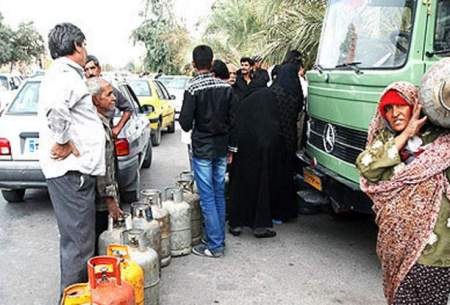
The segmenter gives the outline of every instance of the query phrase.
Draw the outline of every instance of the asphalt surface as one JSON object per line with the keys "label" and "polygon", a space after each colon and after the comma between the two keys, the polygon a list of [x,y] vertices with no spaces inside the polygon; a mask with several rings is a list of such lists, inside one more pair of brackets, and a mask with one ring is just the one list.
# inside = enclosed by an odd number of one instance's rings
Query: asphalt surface
{"label": "asphalt surface", "polygon": [[[275,226],[278,235],[272,239],[255,239],[247,229],[240,237],[227,236],[225,256],[219,259],[198,257],[193,255],[173,259],[171,264],[162,270],[161,287],[161,305],[267,305],[271,304],[288,305],[319,305],[338,304],[361,305],[385,305],[382,289],[380,268],[375,252],[376,228],[371,219],[359,218],[348,220],[336,219],[326,213],[312,216],[301,216],[294,222]],[[45,190],[27,191],[25,202],[17,204],[8,204],[0,195],[0,304],[35,305],[56,305],[59,285],[59,267],[58,232],[51,203]],[[150,169],[141,171],[141,187],[163,188],[174,183],[176,174],[189,167],[186,146],[180,143],[180,134],[178,130],[175,134],[164,134],[161,146],[154,148],[153,163]]]}

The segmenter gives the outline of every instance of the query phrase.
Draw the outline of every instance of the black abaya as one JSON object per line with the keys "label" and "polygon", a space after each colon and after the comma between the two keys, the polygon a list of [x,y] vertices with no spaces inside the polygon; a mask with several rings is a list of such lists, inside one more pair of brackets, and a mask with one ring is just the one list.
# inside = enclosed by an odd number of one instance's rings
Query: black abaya
{"label": "black abaya", "polygon": [[272,227],[272,219],[286,220],[297,215],[294,195],[293,174],[293,160],[285,140],[280,134],[280,117],[282,117],[277,98],[272,89],[266,88],[255,92],[243,100],[237,115],[237,126],[238,152],[234,155],[231,174],[231,209],[229,218],[231,227],[248,226],[254,228]]}

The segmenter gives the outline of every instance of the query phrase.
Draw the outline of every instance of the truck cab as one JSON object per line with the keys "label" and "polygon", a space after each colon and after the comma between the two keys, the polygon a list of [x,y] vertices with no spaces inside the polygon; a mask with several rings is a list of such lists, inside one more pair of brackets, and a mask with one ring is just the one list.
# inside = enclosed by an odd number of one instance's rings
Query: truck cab
{"label": "truck cab", "polygon": [[353,211],[371,214],[372,201],[359,189],[359,175],[354,164],[357,157],[366,147],[367,130],[382,92],[391,82],[403,80],[419,85],[424,74],[433,63],[450,55],[450,0],[329,0],[323,26],[317,60],[313,70],[308,72],[307,136],[306,147],[297,153],[300,164],[299,176],[305,182],[328,197],[334,211],[338,213]]}

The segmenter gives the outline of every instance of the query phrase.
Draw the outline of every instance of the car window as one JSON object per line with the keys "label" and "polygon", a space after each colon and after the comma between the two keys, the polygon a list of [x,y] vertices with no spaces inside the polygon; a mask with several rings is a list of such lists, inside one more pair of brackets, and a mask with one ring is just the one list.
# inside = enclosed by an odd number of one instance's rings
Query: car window
{"label": "car window", "polygon": [[160,83],[158,81],[154,81],[156,90],[157,90],[157,93],[161,100],[162,99],[167,100],[168,98],[162,88]]}
{"label": "car window", "polygon": [[136,96],[145,96],[147,97],[152,96],[150,88],[147,80],[129,80],[128,82],[134,92]]}
{"label": "car window", "polygon": [[167,88],[180,89],[185,89],[188,81],[188,78],[180,77],[176,78],[174,78],[170,83],[166,84],[165,84]]}
{"label": "car window", "polygon": [[[131,101],[132,109],[133,107],[132,115],[137,115],[137,109],[139,109],[137,105],[136,106],[136,102],[130,94],[126,85],[120,85],[119,88],[120,91],[128,101]],[[115,110],[115,116],[117,117],[122,115],[122,111],[120,110],[116,107]]]}
{"label": "car window", "polygon": [[162,76],[158,78],[158,82],[159,81],[165,85],[167,86],[167,85],[171,83],[174,78],[172,77]]}
{"label": "car window", "polygon": [[163,95],[164,93],[166,99],[170,99],[170,94],[165,86],[161,82],[157,81],[158,84],[163,92]]}
{"label": "car window", "polygon": [[39,96],[39,92],[40,82],[29,82],[24,85],[15,98],[12,103],[7,113],[15,114],[28,113],[37,113]]}
{"label": "car window", "polygon": [[0,91],[3,91],[8,90],[8,81],[7,77],[3,76],[0,75]]}
{"label": "car window", "polygon": [[135,93],[131,87],[132,86],[126,85],[125,86],[129,94],[130,98],[133,102],[133,106],[135,109],[136,113],[142,113],[141,106],[137,97]]}

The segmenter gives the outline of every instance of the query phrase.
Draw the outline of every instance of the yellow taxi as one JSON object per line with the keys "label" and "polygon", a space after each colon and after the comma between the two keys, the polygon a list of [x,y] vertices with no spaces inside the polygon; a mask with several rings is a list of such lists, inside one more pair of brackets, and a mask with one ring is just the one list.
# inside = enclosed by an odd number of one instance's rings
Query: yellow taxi
{"label": "yellow taxi", "polygon": [[171,101],[176,97],[170,95],[164,85],[160,81],[152,79],[141,78],[137,79],[128,79],[128,82],[138,99],[141,105],[152,105],[155,110],[147,115],[150,121],[151,133],[151,138],[153,146],[158,146],[161,142],[162,130],[164,129],[171,133],[175,132],[175,109]]}

